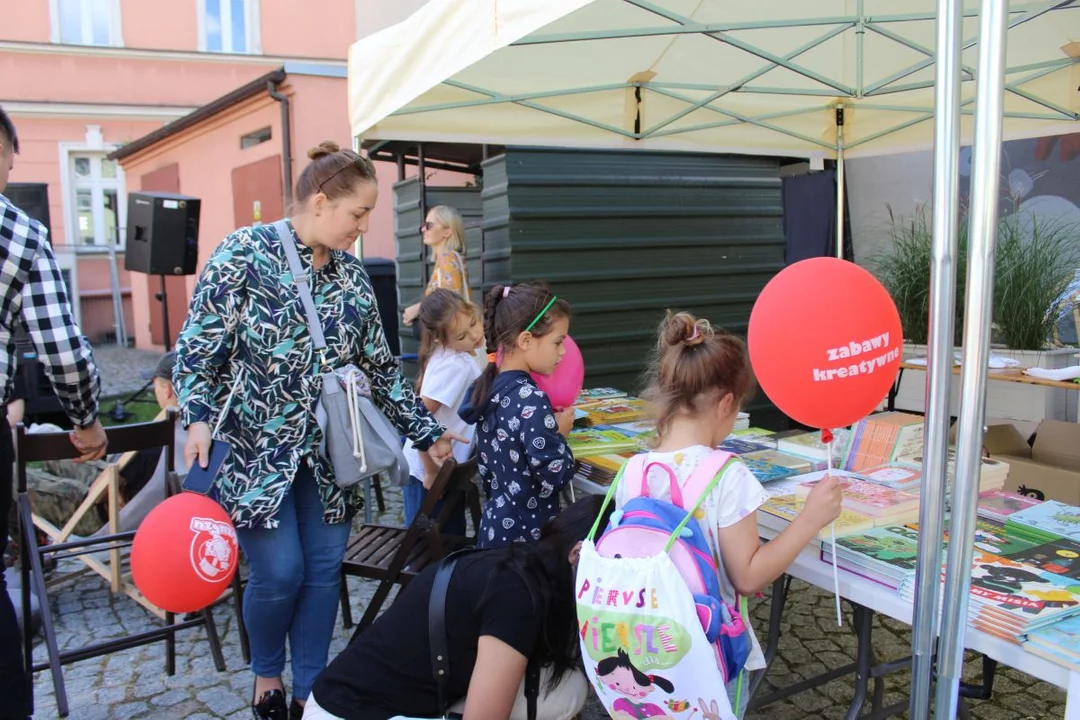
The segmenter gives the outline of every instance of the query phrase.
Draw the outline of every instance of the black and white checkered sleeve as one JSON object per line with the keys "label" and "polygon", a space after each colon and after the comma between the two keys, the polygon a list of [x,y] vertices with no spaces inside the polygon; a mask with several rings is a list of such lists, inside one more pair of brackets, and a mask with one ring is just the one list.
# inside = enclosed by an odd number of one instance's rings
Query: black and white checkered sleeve
{"label": "black and white checkered sleeve", "polygon": [[21,318],[36,348],[46,373],[69,419],[78,426],[89,426],[97,419],[100,382],[98,370],[94,362],[90,344],[76,324],[61,271],[49,246],[44,237],[45,229],[31,220],[31,232],[38,231],[41,236],[31,260],[28,275],[21,294]]}

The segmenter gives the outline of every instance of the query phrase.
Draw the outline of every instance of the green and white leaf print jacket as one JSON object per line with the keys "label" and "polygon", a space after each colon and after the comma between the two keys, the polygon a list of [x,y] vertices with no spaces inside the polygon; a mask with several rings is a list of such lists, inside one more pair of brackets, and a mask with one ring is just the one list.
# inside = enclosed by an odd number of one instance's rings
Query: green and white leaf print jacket
{"label": "green and white leaf print jacket", "polygon": [[[184,426],[197,422],[214,424],[238,375],[241,382],[217,434],[233,446],[217,479],[218,498],[238,528],[277,528],[276,514],[301,462],[309,463],[320,489],[327,523],[340,523],[363,504],[359,487],[344,491],[335,485],[332,467],[319,450],[323,438],[314,413],[321,393],[321,368],[282,246],[271,225],[241,228],[228,236],[214,252],[198,279],[186,321],[176,343],[178,357],[174,377]],[[427,449],[444,431],[418,400],[388,348],[372,288],[360,260],[342,251],[332,251],[328,262],[315,271],[312,251],[297,240],[290,222],[290,230],[304,268],[310,273],[312,291],[324,329],[327,361],[333,368],[353,363],[370,377],[374,402],[400,432],[421,449]]]}

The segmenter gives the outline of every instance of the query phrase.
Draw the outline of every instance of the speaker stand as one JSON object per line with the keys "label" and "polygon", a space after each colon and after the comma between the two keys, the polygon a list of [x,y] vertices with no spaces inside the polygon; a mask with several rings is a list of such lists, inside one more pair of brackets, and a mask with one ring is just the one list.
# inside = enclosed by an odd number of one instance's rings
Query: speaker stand
{"label": "speaker stand", "polygon": [[[170,333],[166,283],[166,276],[160,275],[160,290],[154,297],[161,302],[162,324],[164,337],[165,353],[171,352],[172,346]],[[118,422],[122,422],[133,415],[126,410],[125,405],[134,401],[151,387],[153,383],[152,379],[141,388],[125,400],[116,402],[108,414],[110,418]]]}
{"label": "speaker stand", "polygon": [[165,353],[169,353],[172,349],[169,322],[168,305],[166,287],[166,279],[165,275],[160,275],[160,291],[154,295],[161,303],[162,323],[164,338]]}

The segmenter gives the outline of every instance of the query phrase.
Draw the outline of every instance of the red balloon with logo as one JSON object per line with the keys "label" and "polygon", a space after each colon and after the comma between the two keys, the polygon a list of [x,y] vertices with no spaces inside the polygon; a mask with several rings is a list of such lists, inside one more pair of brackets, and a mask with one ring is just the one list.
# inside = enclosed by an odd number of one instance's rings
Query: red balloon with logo
{"label": "red balloon with logo", "polygon": [[227,514],[218,503],[200,494],[185,492],[166,499],[151,511],[142,522],[134,538],[131,553],[132,576],[136,586],[148,600],[161,609],[179,614],[201,610],[216,601],[231,582],[237,568],[239,552],[236,530]]}
{"label": "red balloon with logo", "polygon": [[874,411],[891,390],[902,360],[903,343],[899,312],[887,291],[870,272],[848,261],[835,258],[813,258],[789,265],[768,283],[756,301],[749,321],[748,346],[754,373],[761,388],[780,410],[801,424],[817,428],[837,428],[850,425]]}
{"label": "red balloon with logo", "polygon": [[579,349],[572,337],[566,336],[563,343],[565,352],[561,360],[551,375],[543,375],[536,373],[530,373],[538,388],[547,394],[553,407],[557,411],[572,407],[583,387],[585,370],[583,358]]}

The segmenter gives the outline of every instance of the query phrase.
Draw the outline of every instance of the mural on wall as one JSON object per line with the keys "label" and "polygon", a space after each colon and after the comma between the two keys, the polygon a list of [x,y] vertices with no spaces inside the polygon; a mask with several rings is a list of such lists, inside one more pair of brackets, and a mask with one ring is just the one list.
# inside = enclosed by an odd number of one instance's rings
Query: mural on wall
{"label": "mural on wall", "polygon": [[[1075,134],[1008,141],[1003,144],[1001,169],[1002,177],[999,211],[1001,218],[1016,214],[1022,226],[1030,230],[1032,223],[1055,223],[1080,226],[1080,132]],[[963,147],[960,156],[960,192],[962,212],[966,212],[969,198],[971,166],[971,147]],[[1058,323],[1059,338],[1065,343],[1077,344],[1077,335],[1070,304],[1064,308]],[[1080,291],[1080,268],[1075,278],[1064,293],[1065,297],[1076,296]]]}

